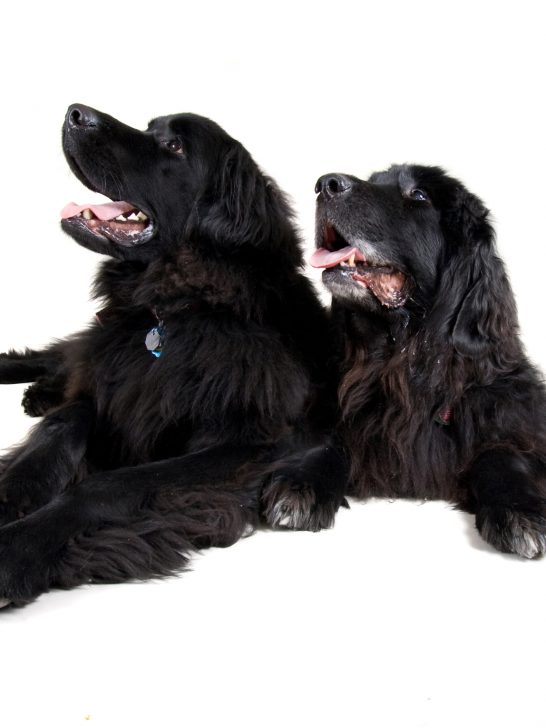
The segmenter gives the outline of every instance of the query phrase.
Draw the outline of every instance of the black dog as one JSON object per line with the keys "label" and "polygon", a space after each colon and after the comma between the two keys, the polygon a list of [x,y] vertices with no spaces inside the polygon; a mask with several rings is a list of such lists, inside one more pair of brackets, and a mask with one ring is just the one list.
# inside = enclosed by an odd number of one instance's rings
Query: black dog
{"label": "black dog", "polygon": [[73,173],[88,187],[117,201],[109,205],[68,205],[63,214],[62,228],[84,247],[111,256],[97,275],[95,290],[104,307],[90,328],[41,352],[11,353],[0,358],[0,382],[39,380],[26,399],[32,413],[50,411],[25,442],[2,461],[0,483],[4,527],[0,529],[0,599],[21,605],[49,588],[167,574],[183,566],[191,549],[232,543],[257,522],[258,469],[298,447],[308,447],[327,416],[323,398],[327,379],[323,338],[327,318],[302,270],[302,255],[285,198],[273,181],[262,174],[246,150],[210,120],[189,114],[157,118],[143,133],[83,105],[69,107],[63,130],[63,149]]}
{"label": "black dog", "polygon": [[[417,166],[395,166],[364,181],[347,175],[329,174],[317,181],[317,249],[310,263],[324,270],[323,281],[333,295],[333,320],[340,339],[342,424],[339,435],[350,469],[350,495],[360,498],[374,496],[446,499],[475,514],[477,526],[484,539],[500,550],[531,558],[546,552],[546,393],[539,374],[527,360],[519,340],[515,303],[502,263],[496,255],[493,231],[483,202],[440,169]],[[308,529],[312,508],[307,505],[312,486],[322,488],[323,472],[331,473],[332,447],[309,452],[299,468],[265,490],[270,522],[281,505],[294,513],[289,525]]]}

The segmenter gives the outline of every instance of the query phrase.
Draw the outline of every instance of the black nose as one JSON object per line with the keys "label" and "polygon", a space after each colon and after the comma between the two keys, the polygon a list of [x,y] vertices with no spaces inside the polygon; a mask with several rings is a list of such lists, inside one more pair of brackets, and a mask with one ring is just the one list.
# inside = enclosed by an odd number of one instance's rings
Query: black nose
{"label": "black nose", "polygon": [[315,193],[322,193],[325,198],[332,198],[349,191],[352,185],[351,179],[345,175],[339,174],[328,174],[320,177],[315,186]]}
{"label": "black nose", "polygon": [[99,113],[90,107],[80,104],[73,104],[68,109],[66,117],[66,122],[69,127],[95,127],[99,125],[100,121]]}

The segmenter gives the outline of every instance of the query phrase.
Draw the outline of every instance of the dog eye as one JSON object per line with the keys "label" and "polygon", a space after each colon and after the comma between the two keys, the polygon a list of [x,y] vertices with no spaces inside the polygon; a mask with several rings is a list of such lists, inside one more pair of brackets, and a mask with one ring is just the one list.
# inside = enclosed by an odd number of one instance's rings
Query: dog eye
{"label": "dog eye", "polygon": [[429,202],[430,200],[429,195],[423,190],[418,188],[414,188],[409,194],[409,198],[416,201],[425,202]]}
{"label": "dog eye", "polygon": [[162,140],[162,145],[171,152],[176,154],[180,154],[180,155],[184,153],[183,145],[179,139],[173,139],[169,140]]}

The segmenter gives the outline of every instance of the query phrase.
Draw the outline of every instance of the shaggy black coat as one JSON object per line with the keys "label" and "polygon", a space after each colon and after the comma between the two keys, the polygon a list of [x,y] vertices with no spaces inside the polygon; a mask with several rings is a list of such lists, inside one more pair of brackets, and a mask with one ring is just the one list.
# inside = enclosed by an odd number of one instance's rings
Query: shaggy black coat
{"label": "shaggy black coat", "polygon": [[518,336],[516,307],[504,266],[497,255],[489,215],[481,200],[437,167],[395,166],[364,181],[348,175],[327,174],[317,183],[317,251],[311,261],[323,271],[323,282],[333,295],[333,324],[339,340],[341,424],[338,435],[341,444],[337,453],[331,448],[318,448],[307,454],[297,474],[289,472],[266,490],[266,509],[272,523],[280,501],[294,513],[289,525],[308,529],[310,517],[309,492],[322,485],[321,474],[335,456],[339,465],[345,452],[349,494],[360,499],[372,496],[445,499],[476,515],[476,525],[484,539],[498,549],[531,558],[546,552],[546,394],[542,378],[526,357]]}
{"label": "shaggy black coat", "polygon": [[[0,600],[22,605],[49,588],[163,575],[183,567],[192,548],[231,544],[256,524],[261,470],[274,459],[311,444],[328,419],[326,358],[323,333],[327,317],[302,269],[302,255],[287,202],[273,181],[261,173],[246,149],[211,121],[191,114],[157,118],[144,133],[83,105],[69,107],[63,130],[64,152],[74,173],[87,187],[127,203],[124,217],[116,205],[109,220],[99,206],[66,214],[62,228],[84,247],[110,256],[97,273],[94,295],[103,302],[97,321],[81,332],[40,352],[9,353],[0,357],[0,382],[39,381],[26,392],[26,409],[33,414],[46,414],[23,445],[15,448],[1,462]],[[155,345],[146,348],[147,333],[159,327]]]}

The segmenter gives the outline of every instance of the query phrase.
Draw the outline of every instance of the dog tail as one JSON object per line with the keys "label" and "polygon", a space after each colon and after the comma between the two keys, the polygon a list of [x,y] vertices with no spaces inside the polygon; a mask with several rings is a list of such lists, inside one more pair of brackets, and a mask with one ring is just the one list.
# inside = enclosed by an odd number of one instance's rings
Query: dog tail
{"label": "dog tail", "polygon": [[189,490],[165,491],[156,497],[151,505],[121,524],[106,525],[93,532],[80,533],[67,544],[51,576],[51,587],[69,588],[86,583],[113,583],[171,575],[187,568],[192,553],[208,547],[227,547],[254,531],[259,521],[259,489],[251,487],[234,491],[205,486]]}

